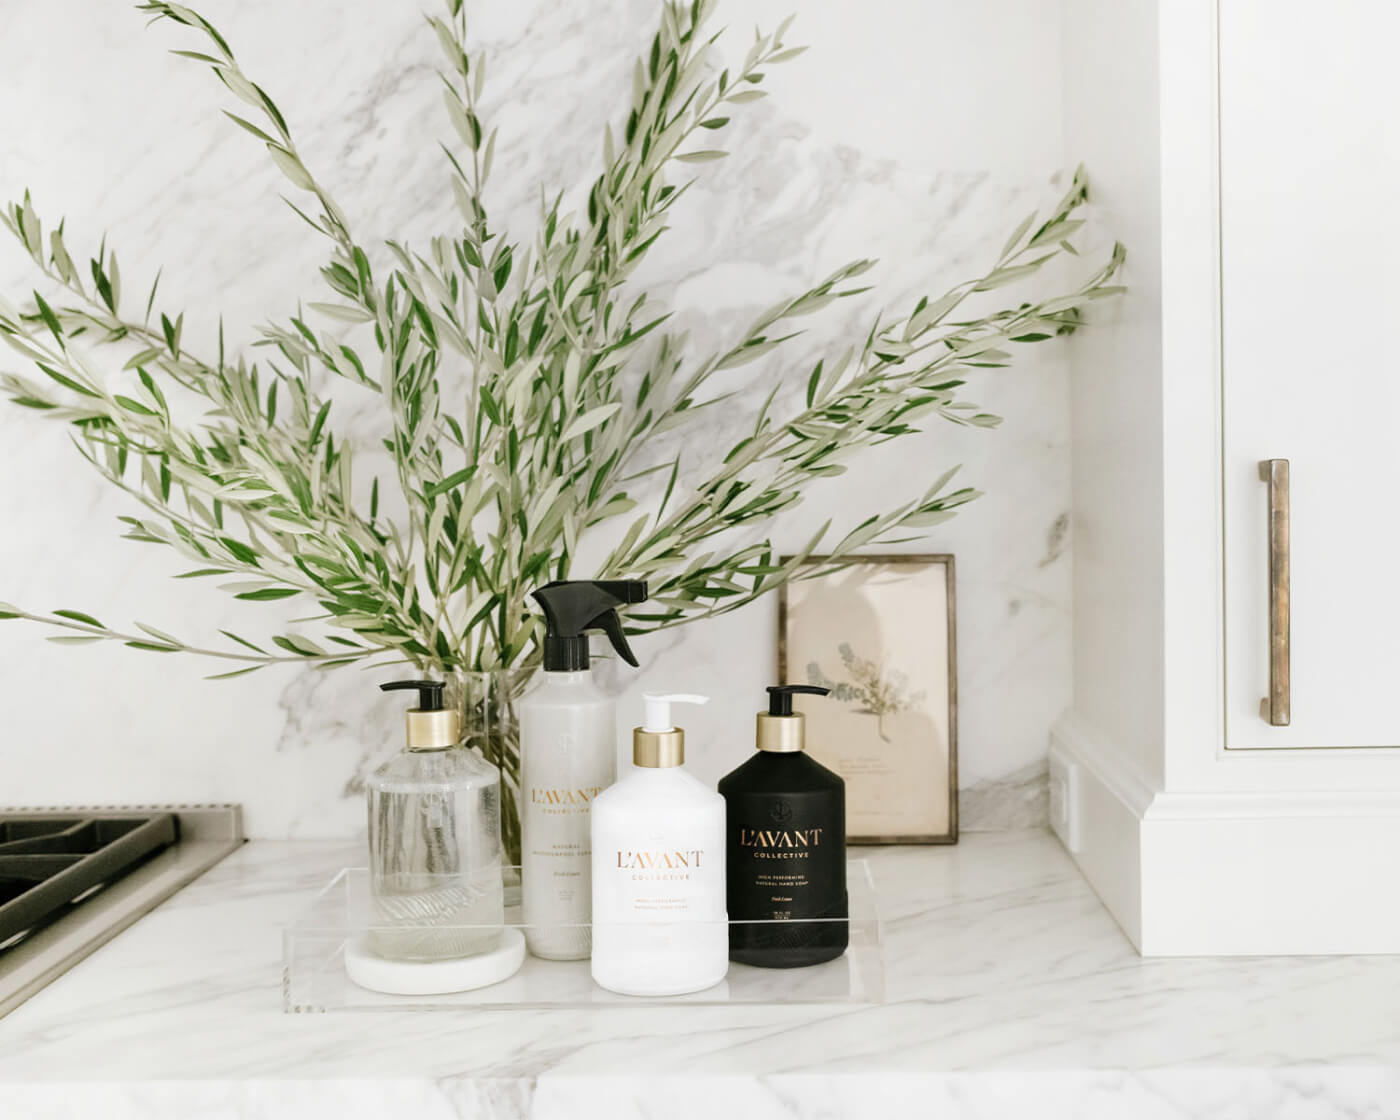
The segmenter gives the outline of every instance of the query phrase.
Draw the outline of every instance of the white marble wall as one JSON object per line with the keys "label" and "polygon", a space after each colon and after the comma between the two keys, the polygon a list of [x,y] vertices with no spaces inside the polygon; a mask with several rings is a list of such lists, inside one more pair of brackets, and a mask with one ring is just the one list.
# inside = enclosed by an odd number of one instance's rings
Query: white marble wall
{"label": "white marble wall", "polygon": [[[770,79],[771,98],[750,107],[732,133],[733,158],[709,170],[648,265],[648,279],[687,312],[699,342],[734,331],[751,312],[854,256],[877,256],[880,293],[899,303],[963,278],[989,258],[1026,210],[1051,196],[1060,158],[1059,5],[1036,0],[720,1],[737,41],[799,7],[791,38],[814,48]],[[44,216],[67,216],[69,237],[87,247],[105,231],[122,254],[127,292],[141,292],[162,265],[162,304],[188,310],[187,339],[208,339],[221,312],[231,340],[249,341],[257,321],[286,312],[313,289],[324,247],[277,199],[284,186],[255,143],[218,114],[231,100],[205,70],[164,53],[167,46],[199,47],[168,23],[149,30],[130,5],[94,0],[2,4],[0,193],[7,201],[30,187]],[[271,670],[232,682],[204,682],[210,665],[118,648],[52,646],[37,627],[11,622],[0,628],[0,803],[157,800],[242,801],[255,836],[346,835],[361,825],[357,777],[398,740],[397,706],[381,703],[368,676]],[[917,549],[957,554],[964,827],[996,827],[1042,821],[1046,728],[1069,699],[1068,424],[1065,354],[1053,344],[979,380],[970,398],[1007,418],[998,432],[934,429],[869,454],[776,528],[775,544],[792,547],[828,517],[854,524],[873,493],[891,502],[954,462],[987,495]],[[246,68],[285,109],[308,161],[335,190],[362,238],[418,238],[454,219],[436,139],[449,137],[434,76],[435,46],[414,5],[351,0],[205,0],[202,10],[226,32]],[[180,562],[157,548],[119,540],[115,518],[126,506],[89,474],[60,427],[4,404],[0,409],[0,599],[40,608],[79,607],[117,625],[138,619],[198,638],[228,625],[253,633],[287,615],[278,604],[232,604],[211,587],[169,581]],[[649,35],[655,0],[476,0],[473,32],[490,53],[488,107],[501,125],[495,187],[498,212],[527,223],[541,178],[553,187],[590,175],[601,123],[625,104],[630,56]],[[684,686],[720,699],[689,721],[691,758],[702,777],[715,778],[745,756],[774,655],[774,603],[642,643],[646,670],[619,684],[631,700],[646,686]],[[18,248],[0,245],[0,291],[16,295],[32,283]],[[809,349],[867,322],[869,302],[815,331]]]}

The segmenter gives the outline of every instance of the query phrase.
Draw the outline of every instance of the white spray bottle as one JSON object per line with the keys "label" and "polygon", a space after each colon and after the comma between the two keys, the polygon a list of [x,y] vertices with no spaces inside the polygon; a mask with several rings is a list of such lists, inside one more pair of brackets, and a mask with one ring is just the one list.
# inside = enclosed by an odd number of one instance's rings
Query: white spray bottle
{"label": "white spray bottle", "polygon": [[555,581],[533,592],[546,620],[541,681],[519,701],[521,748],[522,905],[527,945],[535,956],[558,960],[587,959],[591,949],[590,825],[592,800],[616,780],[616,702],[597,687],[589,671],[588,630],[602,630],[621,658],[636,667],[637,661],[623,633],[617,608],[646,600],[646,583],[637,581]]}

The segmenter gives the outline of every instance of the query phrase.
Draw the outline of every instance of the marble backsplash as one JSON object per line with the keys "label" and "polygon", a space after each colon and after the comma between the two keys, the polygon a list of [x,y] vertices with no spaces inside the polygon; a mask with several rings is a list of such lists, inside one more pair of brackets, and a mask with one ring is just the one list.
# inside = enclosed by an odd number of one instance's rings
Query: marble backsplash
{"label": "marble backsplash", "polygon": [[[697,346],[731,336],[757,311],[857,255],[881,259],[871,276],[882,302],[899,306],[964,278],[991,258],[1020,217],[1053,196],[1060,157],[1059,7],[1030,0],[805,2],[790,37],[813,48],[770,78],[771,97],[748,107],[725,134],[733,156],[708,168],[646,266],[645,282],[683,314]],[[39,211],[86,251],[105,233],[120,255],[131,302],[162,265],[161,304],[189,310],[188,344],[210,340],[221,314],[231,344],[312,295],[324,247],[278,199],[285,186],[255,143],[219,115],[231,101],[212,76],[164,49],[199,46],[168,23],[146,30],[139,12],[100,0],[11,5],[0,47],[0,90],[11,109],[0,143],[0,192],[7,201],[31,188]],[[349,836],[363,825],[359,780],[399,743],[400,705],[382,703],[373,686],[384,676],[275,669],[232,681],[205,682],[209,664],[100,646],[71,649],[46,643],[39,628],[13,622],[0,627],[0,804],[224,800],[244,803],[253,836]],[[778,548],[797,546],[829,517],[840,527],[913,493],[954,463],[985,496],[911,549],[957,556],[960,769],[964,829],[1024,826],[1044,822],[1047,729],[1070,698],[1069,425],[1065,353],[1049,343],[969,386],[968,398],[1006,418],[999,431],[935,428],[861,456],[773,529]],[[413,5],[211,0],[201,7],[287,114],[307,161],[332,188],[365,243],[391,236],[417,240],[455,220],[437,139],[450,140],[434,75],[436,45]],[[5,404],[0,416],[0,599],[40,608],[77,607],[116,625],[138,620],[194,638],[277,626],[281,604],[232,603],[212,588],[168,579],[185,564],[153,547],[120,540],[115,517],[129,508],[85,467],[62,428]],[[477,2],[472,33],[488,54],[487,112],[500,124],[492,207],[517,231],[529,227],[539,190],[581,181],[595,164],[601,125],[626,103],[630,59],[651,33],[655,0]],[[688,722],[692,767],[710,781],[746,757],[775,656],[776,603],[770,602],[637,643],[645,670],[624,676],[606,666],[629,725],[642,689],[682,687],[717,698]],[[814,327],[782,364],[756,372],[744,394],[754,403],[823,346],[864,332],[878,305],[868,296]],[[741,50],[749,24],[776,24],[791,3],[720,1]],[[34,284],[17,246],[0,245],[0,291],[18,295]]]}

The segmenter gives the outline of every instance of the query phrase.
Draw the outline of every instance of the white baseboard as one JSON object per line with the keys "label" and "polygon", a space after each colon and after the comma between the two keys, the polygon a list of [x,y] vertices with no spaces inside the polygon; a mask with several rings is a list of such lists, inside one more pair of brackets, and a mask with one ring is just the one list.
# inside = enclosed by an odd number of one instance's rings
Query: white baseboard
{"label": "white baseboard", "polygon": [[1052,813],[1052,826],[1114,917],[1144,956],[1400,953],[1400,893],[1394,889],[1393,858],[1400,849],[1400,791],[1168,792],[1156,789],[1071,712],[1051,730],[1051,779],[1066,783],[1057,794],[1067,800],[1062,814]]}

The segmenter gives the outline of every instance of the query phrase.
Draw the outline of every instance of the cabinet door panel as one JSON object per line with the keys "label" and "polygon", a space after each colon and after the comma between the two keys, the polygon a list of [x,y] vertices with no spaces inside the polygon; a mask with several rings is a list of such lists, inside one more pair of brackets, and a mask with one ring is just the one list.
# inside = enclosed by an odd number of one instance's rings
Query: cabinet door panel
{"label": "cabinet door panel", "polygon": [[[1224,443],[1226,742],[1229,747],[1379,747],[1400,745],[1400,350],[1393,336],[1400,331],[1400,73],[1394,46],[1400,34],[1400,4],[1370,0],[1220,0],[1220,141]],[[1272,457],[1291,462],[1291,724],[1272,728],[1259,713],[1269,682],[1267,490],[1256,464]]]}

